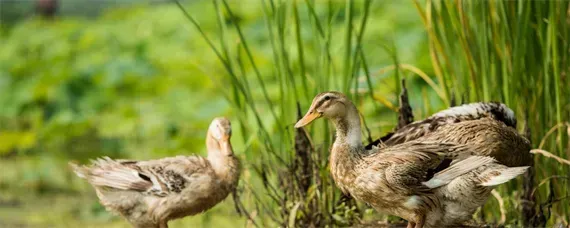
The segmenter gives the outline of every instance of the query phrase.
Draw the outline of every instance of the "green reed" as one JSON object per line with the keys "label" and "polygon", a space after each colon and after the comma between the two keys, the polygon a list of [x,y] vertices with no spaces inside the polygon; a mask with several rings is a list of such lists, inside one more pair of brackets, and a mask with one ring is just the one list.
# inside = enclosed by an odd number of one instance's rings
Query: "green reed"
{"label": "green reed", "polygon": [[[256,220],[262,224],[273,222],[289,226],[315,224],[349,223],[354,209],[333,203],[339,198],[339,192],[334,186],[327,172],[328,149],[332,141],[331,131],[327,123],[317,123],[323,130],[312,132],[312,139],[319,143],[311,145],[311,157],[306,159],[311,161],[313,184],[301,194],[294,189],[299,188],[299,181],[294,178],[295,151],[292,147],[299,134],[291,126],[297,119],[297,103],[305,111],[315,94],[322,91],[334,89],[341,90],[349,94],[355,83],[358,73],[364,67],[367,72],[361,44],[371,1],[367,0],[362,3],[347,1],[345,6],[329,2],[324,9],[317,8],[314,1],[286,1],[260,0],[264,17],[265,33],[270,43],[272,59],[265,61],[271,61],[272,69],[261,72],[254,53],[256,47],[249,45],[250,41],[238,22],[228,1],[224,0],[214,0],[213,5],[217,11],[218,34],[211,37],[204,33],[197,20],[188,13],[180,3],[176,2],[216,55],[226,71],[226,76],[216,79],[228,84],[231,88],[231,93],[224,91],[224,97],[236,108],[241,130],[243,135],[252,135],[244,143],[249,146],[246,169],[250,170],[255,177],[245,180],[243,185],[251,190],[246,195],[249,207],[259,209],[260,216]],[[344,7],[345,13],[343,32],[344,44],[342,57],[338,57],[332,53],[332,35],[339,36],[338,31],[332,29],[333,21]],[[356,5],[364,12],[362,18],[353,17]],[[309,18],[310,23],[301,23],[300,17]],[[342,74],[338,65],[342,66]]]}
{"label": "green reed", "polygon": [[[466,95],[468,101],[488,101],[492,100],[504,102],[516,112],[521,128],[527,119],[534,147],[540,147],[564,159],[570,157],[568,146],[568,136],[565,130],[570,114],[570,80],[567,76],[570,72],[569,55],[570,1],[434,1],[414,2],[422,17],[429,39],[429,48],[433,65],[439,84],[448,96],[452,93],[456,95]],[[568,199],[570,182],[562,179],[554,178],[550,190],[547,184],[538,187],[537,198],[538,207],[545,211],[552,206],[552,212],[547,214],[550,223],[569,223],[563,218],[570,214]],[[554,160],[535,155],[536,180],[540,182],[546,178],[559,175],[568,177],[570,167],[558,163]],[[521,194],[520,184],[512,184],[500,188],[504,197]],[[520,214],[517,210],[522,204],[514,199],[515,208],[509,214],[510,218],[520,219]],[[547,136],[547,132],[554,126],[560,126],[552,136]],[[498,212],[490,207],[488,215],[496,219]]]}

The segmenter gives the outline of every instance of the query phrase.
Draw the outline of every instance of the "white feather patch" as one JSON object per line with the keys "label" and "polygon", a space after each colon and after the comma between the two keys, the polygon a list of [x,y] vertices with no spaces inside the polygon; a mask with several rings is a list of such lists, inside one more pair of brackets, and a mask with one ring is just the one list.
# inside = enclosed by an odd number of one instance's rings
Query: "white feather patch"
{"label": "white feather patch", "polygon": [[522,167],[518,167],[508,168],[500,172],[502,173],[498,175],[491,178],[485,182],[481,183],[481,186],[495,186],[507,182],[521,174],[523,174],[529,167],[530,166],[526,166]]}
{"label": "white feather patch", "polygon": [[467,115],[479,115],[482,105],[481,103],[472,103],[470,104],[466,104],[459,106],[452,107],[448,109],[440,111],[432,116],[437,117],[458,116]]}
{"label": "white feather patch", "polygon": [[436,188],[444,185],[449,183],[454,179],[466,173],[483,165],[489,164],[496,161],[494,158],[485,156],[472,156],[465,159],[435,174],[434,177],[427,181],[421,183],[430,188]]}
{"label": "white feather patch", "polygon": [[496,110],[503,114],[505,118],[512,122],[516,121],[516,117],[513,111],[504,104],[500,103],[488,103],[480,102],[478,103],[474,103],[466,104],[459,106],[452,107],[448,109],[441,111],[432,115],[432,117],[445,117],[456,116],[471,115],[475,117],[481,117],[481,115],[489,113],[492,110]]}
{"label": "white feather patch", "polygon": [[414,195],[410,197],[409,197],[404,204],[404,206],[408,208],[413,209],[417,208],[421,202],[420,196]]}

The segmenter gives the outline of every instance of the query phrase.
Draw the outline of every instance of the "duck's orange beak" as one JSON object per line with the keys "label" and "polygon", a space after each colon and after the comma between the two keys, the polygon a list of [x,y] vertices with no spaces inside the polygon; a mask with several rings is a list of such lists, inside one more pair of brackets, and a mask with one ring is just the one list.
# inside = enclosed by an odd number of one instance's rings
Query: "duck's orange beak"
{"label": "duck's orange beak", "polygon": [[322,113],[314,111],[310,111],[302,118],[296,123],[294,127],[296,128],[300,128],[305,126],[313,121],[318,118],[322,117]]}

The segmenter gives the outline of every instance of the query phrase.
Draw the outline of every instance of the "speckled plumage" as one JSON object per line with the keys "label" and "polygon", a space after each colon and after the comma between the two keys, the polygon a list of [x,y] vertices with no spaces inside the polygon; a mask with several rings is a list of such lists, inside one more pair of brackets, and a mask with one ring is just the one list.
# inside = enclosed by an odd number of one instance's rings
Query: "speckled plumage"
{"label": "speckled plumage", "polygon": [[436,140],[447,143],[455,143],[465,145],[470,145],[477,155],[489,156],[495,158],[496,162],[478,168],[466,175],[461,176],[442,188],[438,189],[438,194],[442,196],[441,199],[444,206],[441,221],[435,221],[435,219],[427,219],[426,224],[436,226],[440,224],[444,224],[449,226],[458,225],[470,219],[472,215],[478,207],[483,205],[489,197],[491,191],[494,187],[502,182],[486,186],[481,186],[487,181],[494,177],[500,176],[505,177],[509,180],[523,173],[531,163],[530,142],[519,134],[514,128],[506,126],[503,122],[497,121],[489,117],[441,126],[438,130],[430,133],[419,139],[424,140]]}
{"label": "speckled plumage", "polygon": [[517,121],[512,110],[502,103],[492,102],[477,102],[454,107],[440,111],[423,120],[419,120],[399,128],[394,132],[390,133],[384,137],[373,142],[366,147],[367,148],[380,145],[381,143],[385,145],[393,145],[405,142],[419,138],[431,132],[437,131],[440,127],[462,122],[483,119],[492,120],[492,122],[500,122],[515,129]]}
{"label": "speckled plumage", "polygon": [[529,141],[521,135],[512,127],[508,127],[503,123],[487,117],[479,119],[451,124],[441,126],[438,130],[421,137],[421,140],[438,141],[448,143],[466,144],[471,145],[478,155],[490,156],[494,158],[500,163],[509,167],[524,166],[530,165],[532,158],[530,152],[531,146]]}
{"label": "speckled plumage", "polygon": [[[331,175],[340,189],[356,199],[367,203],[379,211],[398,216],[409,221],[409,226],[422,227],[437,227],[457,225],[469,218],[476,208],[485,201],[493,186],[507,181],[524,171],[526,167],[510,168],[500,164],[492,157],[519,165],[526,164],[527,158],[511,159],[507,155],[511,151],[519,155],[527,154],[529,147],[528,142],[512,129],[499,121],[495,116],[482,114],[476,117],[472,115],[463,118],[459,113],[467,113],[474,110],[481,113],[477,106],[470,106],[456,112],[436,117],[437,130],[432,129],[410,138],[388,145],[365,147],[361,143],[360,121],[357,109],[343,94],[336,92],[326,92],[316,96],[306,115],[295,126],[301,127],[320,117],[325,117],[335,124],[337,137],[331,149],[330,162]],[[451,121],[457,124],[446,124],[451,114],[461,121]],[[505,110],[506,106],[500,104],[492,106]],[[461,201],[465,197],[473,197],[471,201]],[[513,119],[507,119],[509,123],[514,123]],[[430,126],[426,123],[417,125]]]}
{"label": "speckled plumage", "polygon": [[207,137],[208,157],[190,156],[179,156],[147,161],[113,160],[107,157],[98,159],[90,166],[80,166],[71,164],[78,176],[85,179],[94,187],[101,202],[107,209],[117,213],[124,217],[135,227],[167,227],[167,221],[200,213],[209,209],[224,199],[237,187],[240,171],[239,162],[232,152],[230,141],[231,127],[228,119],[218,118],[211,123]]}
{"label": "speckled plumage", "polygon": [[[361,155],[358,149],[345,145],[335,143],[331,151],[330,164],[331,174],[337,185],[341,190],[359,200],[367,203],[379,211],[402,217],[410,221],[415,221],[421,216],[431,210],[441,207],[441,203],[433,190],[422,184],[427,178],[428,173],[435,168],[445,159],[452,159],[459,156],[466,156],[472,153],[467,147],[448,144],[425,142],[410,142],[392,147],[383,148],[376,152],[365,155]],[[407,203],[411,197],[417,202]],[[464,167],[466,171],[475,167]]]}
{"label": "speckled plumage", "polygon": [[[494,186],[480,186],[483,181],[497,175],[513,178],[524,172],[527,168],[518,166],[527,166],[531,164],[530,143],[515,130],[517,122],[513,111],[504,104],[493,102],[478,102],[454,107],[438,112],[423,120],[416,121],[397,130],[366,146],[366,148],[372,148],[376,146],[389,146],[417,139],[471,145],[477,155],[491,156],[497,160],[495,163],[478,168],[468,175],[457,178],[446,187],[440,189],[439,193],[442,197],[443,210],[440,217],[433,214],[428,216],[427,225],[435,226],[439,224],[446,224],[450,226],[460,225],[464,221],[469,220],[478,207],[484,204]],[[439,218],[442,222],[436,222]]]}

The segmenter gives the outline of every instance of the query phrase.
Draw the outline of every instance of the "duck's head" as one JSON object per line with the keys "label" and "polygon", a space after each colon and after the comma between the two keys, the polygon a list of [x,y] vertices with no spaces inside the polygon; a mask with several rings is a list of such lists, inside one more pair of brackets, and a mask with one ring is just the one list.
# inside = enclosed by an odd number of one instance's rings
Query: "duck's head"
{"label": "duck's head", "polygon": [[207,139],[207,144],[209,152],[213,150],[218,150],[226,154],[233,154],[233,150],[232,150],[230,142],[231,134],[231,124],[228,118],[222,117],[218,117],[213,120],[210,125],[208,130]]}
{"label": "duck's head", "polygon": [[218,141],[223,140],[229,140],[231,136],[231,125],[230,120],[224,117],[216,117],[211,123],[209,127],[209,132],[212,137]]}
{"label": "duck's head", "polygon": [[299,128],[307,125],[313,121],[319,118],[324,117],[330,119],[344,118],[347,114],[347,110],[352,104],[350,100],[343,94],[339,92],[333,91],[319,93],[313,100],[311,105],[307,113],[295,124],[295,128]]}

